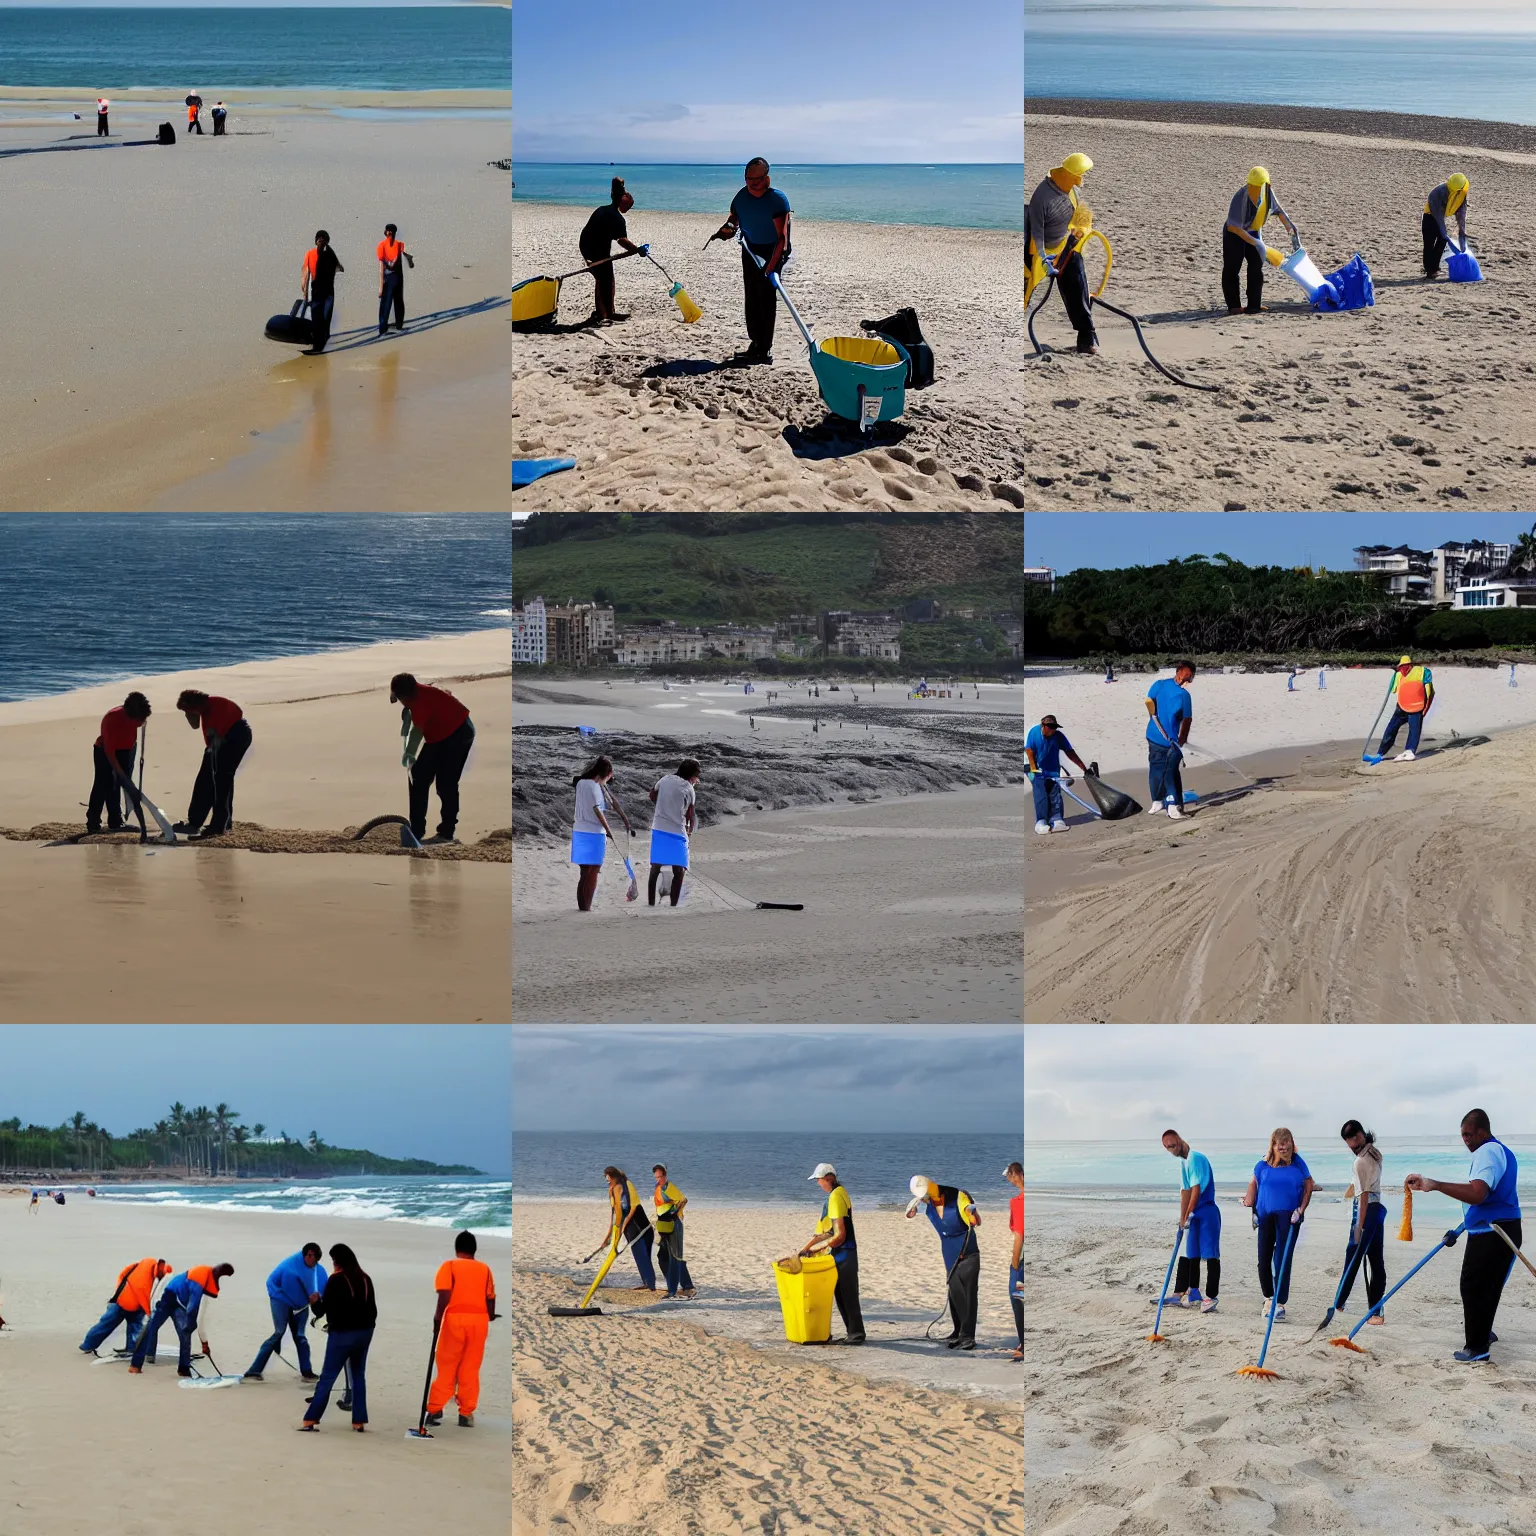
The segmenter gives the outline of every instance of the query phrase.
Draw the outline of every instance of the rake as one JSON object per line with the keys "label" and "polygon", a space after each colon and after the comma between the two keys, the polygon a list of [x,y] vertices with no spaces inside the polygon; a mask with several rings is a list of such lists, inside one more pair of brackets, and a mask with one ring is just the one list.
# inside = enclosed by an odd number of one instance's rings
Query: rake
{"label": "rake", "polygon": [[1278,1304],[1280,1284],[1286,1273],[1288,1259],[1298,1227],[1292,1223],[1288,1232],[1279,1268],[1275,1275],[1275,1280],[1266,1332],[1257,1363],[1239,1368],[1236,1375],[1268,1379],[1278,1379],[1278,1373],[1264,1366]]}

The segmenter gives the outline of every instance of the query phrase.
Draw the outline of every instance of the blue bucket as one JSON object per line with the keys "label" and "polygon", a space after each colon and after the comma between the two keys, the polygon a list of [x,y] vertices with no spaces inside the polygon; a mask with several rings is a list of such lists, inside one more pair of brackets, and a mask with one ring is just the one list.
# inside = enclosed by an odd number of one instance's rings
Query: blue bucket
{"label": "blue bucket", "polygon": [[822,399],[832,413],[866,427],[878,421],[895,419],[904,413],[909,354],[897,343],[870,337],[828,337],[811,351],[811,363]]}
{"label": "blue bucket", "polygon": [[1482,273],[1476,256],[1469,251],[1463,252],[1451,251],[1447,257],[1447,272],[1450,282],[1476,282],[1482,280]]}

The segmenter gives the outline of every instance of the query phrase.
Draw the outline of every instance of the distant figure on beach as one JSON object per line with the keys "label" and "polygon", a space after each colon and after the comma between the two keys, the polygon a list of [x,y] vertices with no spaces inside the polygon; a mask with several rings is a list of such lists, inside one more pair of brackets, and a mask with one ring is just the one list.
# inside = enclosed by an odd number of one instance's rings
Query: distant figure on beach
{"label": "distant figure on beach", "polygon": [[331,247],[329,233],[322,229],[316,232],[314,245],[305,255],[302,266],[301,295],[309,304],[313,330],[313,344],[304,355],[318,355],[323,353],[329,339],[335,304],[335,276],[346,270]]}
{"label": "distant figure on beach", "polygon": [[1149,760],[1150,815],[1165,810],[1170,819],[1182,819],[1183,789],[1179,765],[1192,721],[1192,699],[1186,687],[1197,671],[1191,661],[1176,662],[1173,678],[1158,679],[1152,683],[1144,700],[1149,719],[1146,730]]}
{"label": "distant figure on beach", "polygon": [[[1221,1213],[1216,1201],[1213,1172],[1208,1157],[1190,1148],[1176,1130],[1168,1129],[1161,1138],[1164,1149],[1181,1161],[1181,1188],[1179,1226],[1185,1235],[1179,1260],[1174,1294],[1166,1304],[1187,1309],[1197,1307],[1204,1313],[1217,1310],[1220,1275]],[[1202,1299],[1199,1268],[1203,1259],[1207,1267],[1207,1288]]]}
{"label": "distant figure on beach", "polygon": [[388,329],[388,317],[392,307],[394,312],[394,327],[397,332],[403,330],[404,320],[403,263],[414,269],[414,260],[401,241],[397,240],[397,226],[392,223],[385,225],[384,236],[375,249],[380,265],[378,333],[382,337]]}
{"label": "distant figure on beach", "polygon": [[[419,682],[411,673],[399,673],[390,680],[390,701],[401,705],[410,712],[412,732],[421,732],[421,744],[410,767],[409,804],[411,831],[424,844],[454,844],[460,805],[459,784],[477,733],[468,708],[449,691]],[[432,787],[436,786],[441,810],[436,834],[426,838],[426,823]]]}
{"label": "distant figure on beach", "polygon": [[1508,681],[1508,687],[1513,688],[1519,687],[1516,677],[1516,664],[1512,662],[1510,665],[1510,669]]}
{"label": "distant figure on beach", "polygon": [[186,97],[187,113],[187,126],[186,131],[189,137],[194,131],[200,135],[204,134],[199,115],[203,102],[201,96],[194,92]]}
{"label": "distant figure on beach", "polygon": [[843,1322],[848,1345],[863,1345],[866,1338],[860,1303],[857,1249],[851,1200],[831,1163],[819,1163],[809,1179],[817,1183],[826,1197],[813,1237],[798,1250],[801,1257],[820,1251],[830,1252],[837,1265],[834,1299]]}
{"label": "distant figure on beach", "polygon": [[104,96],[99,96],[96,103],[97,123],[97,137],[109,136],[109,123],[110,101]]}
{"label": "distant figure on beach", "polygon": [[1295,680],[1299,669],[1293,664],[1288,670],[1287,692],[1295,692]]}
{"label": "distant figure on beach", "polygon": [[[230,831],[233,825],[233,796],[235,775],[252,742],[252,731],[239,705],[225,698],[189,688],[178,696],[176,708],[184,713],[190,728],[202,730],[205,748],[185,821],[173,829],[179,834],[212,838]],[[206,833],[201,831],[205,819],[211,817]]]}
{"label": "distant figure on beach", "polygon": [[214,136],[226,136],[227,109],[221,99],[217,101],[211,111]]}
{"label": "distant figure on beach", "polygon": [[90,1328],[79,1346],[80,1353],[95,1354],[122,1322],[127,1324],[127,1353],[134,1350],[151,1314],[155,1285],[173,1272],[168,1261],[150,1256],[124,1267],[117,1276],[116,1286],[100,1319]]}
{"label": "distant figure on beach", "polygon": [[[1441,259],[1448,247],[1459,254],[1467,249],[1466,219],[1470,180],[1458,171],[1428,193],[1421,218],[1423,276],[1427,282],[1438,276]],[[1453,216],[1456,224],[1456,237],[1451,236],[1447,222]]]}
{"label": "distant figure on beach", "polygon": [[928,1218],[939,1235],[947,1279],[948,1300],[953,1329],[945,1341],[949,1348],[972,1352],[976,1348],[975,1331],[979,1306],[980,1255],[976,1232],[982,1218],[969,1192],[954,1186],[942,1186],[922,1175],[914,1175],[908,1184],[914,1198],[905,1215],[912,1220],[919,1205],[926,1205]]}
{"label": "distant figure on beach", "polygon": [[[145,1357],[155,1352],[159,1332],[165,1322],[170,1319],[178,1336],[178,1377],[189,1377],[193,1374],[190,1365],[192,1335],[200,1328],[200,1310],[204,1297],[217,1298],[220,1290],[219,1281],[236,1273],[232,1264],[224,1263],[214,1266],[197,1266],[171,1278],[166,1284],[148,1325],[140,1333],[129,1368],[130,1374],[141,1374]],[[204,1337],[202,1350],[206,1355],[207,1343]]]}
{"label": "distant figure on beach", "polygon": [[56,1204],[63,1205],[67,1202],[63,1191],[54,1191],[52,1197]]}
{"label": "distant figure on beach", "polygon": [[[1229,315],[1263,312],[1262,298],[1265,263],[1278,267],[1283,259],[1279,251],[1267,245],[1261,233],[1268,218],[1273,214],[1289,232],[1295,245],[1299,245],[1299,235],[1293,223],[1274,195],[1269,170],[1255,165],[1248,173],[1246,184],[1232,197],[1223,234],[1222,287]],[[1247,264],[1247,299],[1246,310],[1239,303],[1239,274]]]}
{"label": "distant figure on beach", "polygon": [[1423,724],[1434,697],[1433,675],[1430,668],[1413,664],[1411,657],[1404,654],[1397,667],[1389,691],[1396,699],[1394,710],[1375,754],[1368,754],[1364,760],[1374,763],[1382,761],[1391,750],[1400,729],[1407,724],[1407,747],[1393,760],[1399,762],[1416,762]]}
{"label": "distant figure on beach", "polygon": [[437,1375],[430,1392],[426,1424],[439,1425],[449,1399],[458,1398],[458,1427],[472,1427],[479,1397],[479,1376],[490,1322],[497,1318],[494,1280],[490,1267],[476,1258],[477,1242],[472,1232],[462,1231],[455,1237],[454,1258],[440,1265],[434,1281],[437,1297],[435,1324],[438,1330]]}
{"label": "distant figure on beach", "polygon": [[301,1378],[307,1381],[316,1381],[306,1329],[310,1307],[320,1299],[327,1282],[327,1274],[320,1262],[322,1250],[319,1244],[311,1242],[304,1245],[300,1251],[286,1258],[268,1274],[266,1285],[273,1331],[261,1344],[253,1361],[244,1374],[245,1380],[260,1381],[271,1354],[280,1348],[285,1336],[291,1332],[295,1344]]}
{"label": "distant figure on beach", "polygon": [[582,230],[578,242],[580,253],[594,277],[594,311],[585,324],[604,326],[629,319],[629,314],[615,311],[616,281],[611,247],[615,241],[629,253],[648,251],[648,246],[638,246],[628,239],[624,216],[634,205],[634,198],[627,192],[623,178],[614,177],[611,181],[610,202],[594,210]]}
{"label": "distant figure on beach", "polygon": [[1326,690],[1326,666],[1319,667],[1318,678],[1318,686],[1319,690]]}
{"label": "distant figure on beach", "polygon": [[347,1390],[338,1406],[351,1409],[353,1430],[363,1432],[368,1422],[366,1395],[366,1362],[377,1321],[377,1309],[372,1280],[362,1269],[349,1246],[337,1243],[329,1251],[335,1268],[321,1295],[311,1302],[315,1318],[325,1318],[328,1330],[324,1363],[299,1429],[316,1433],[337,1377],[346,1372]]}
{"label": "distant figure on beach", "polygon": [[38,1208],[40,1195],[38,1190],[34,1188],[30,1191],[29,1214],[35,1214]]}
{"label": "distant figure on beach", "polygon": [[[1112,663],[1107,663],[1104,679],[1105,683],[1113,683],[1117,680],[1115,676]],[[979,699],[979,688],[976,695]]]}
{"label": "distant figure on beach", "polygon": [[1257,1220],[1258,1268],[1265,1313],[1273,1296],[1275,1321],[1284,1322],[1297,1243],[1288,1228],[1301,1224],[1315,1186],[1307,1165],[1298,1152],[1291,1132],[1282,1126],[1272,1131],[1266,1156],[1256,1165],[1242,1203],[1253,1209]]}
{"label": "distant figure on beach", "polygon": [[657,1242],[656,1256],[666,1280],[668,1298],[681,1294],[684,1299],[694,1299],[696,1292],[685,1259],[685,1247],[683,1214],[688,1198],[668,1179],[665,1164],[653,1165]]}
{"label": "distant figure on beach", "polygon": [[1025,207],[1025,306],[1030,303],[1034,287],[1054,277],[1069,319],[1077,333],[1077,352],[1088,356],[1097,353],[1098,345],[1080,239],[1073,240],[1073,224],[1078,218],[1078,189],[1094,166],[1090,156],[1076,151],[1068,156],[1039,183]]}
{"label": "distant figure on beach", "polygon": [[1012,1241],[1008,1288],[1019,1344],[1011,1356],[1012,1361],[1023,1361],[1024,1327],[1022,1251],[1024,1235],[1024,1176],[1021,1163],[1014,1161],[1005,1169],[1005,1178],[1019,1191],[1009,1201],[1009,1229]]}
{"label": "distant figure on beach", "polygon": [[[570,857],[569,862],[580,867],[577,894],[578,911],[590,911],[606,849],[606,842],[612,839],[612,832],[606,815],[614,766],[607,756],[599,756],[571,780],[576,792]],[[615,797],[614,804],[624,821],[627,831],[632,835],[632,824]]]}
{"label": "distant figure on beach", "polygon": [[760,268],[746,250],[741,252],[744,289],[744,320],[750,343],[745,352],[736,353],[734,360],[751,365],[771,363],[777,312],[777,295],[770,278],[781,270],[792,251],[790,232],[791,206],[786,194],[771,186],[771,168],[766,158],[754,157],[744,168],[744,187],[734,195],[726,221],[711,238],[734,240],[739,227],[751,251],[765,264]]}
{"label": "distant figure on beach", "polygon": [[1035,833],[1067,832],[1068,826],[1064,818],[1064,799],[1060,781],[1060,757],[1063,752],[1086,774],[1089,770],[1075,751],[1053,714],[1048,714],[1027,733],[1025,744],[1026,772],[1031,781],[1036,816]]}
{"label": "distant figure on beach", "polygon": [[670,903],[675,908],[681,896],[685,872],[689,865],[689,841],[695,826],[696,789],[701,771],[698,761],[688,757],[680,763],[676,773],[664,775],[650,791],[648,797],[655,806],[651,830],[649,854],[648,905],[655,906],[658,879],[663,865],[671,867]]}
{"label": "distant figure on beach", "polygon": [[[1387,1284],[1383,1245],[1386,1211],[1381,1194],[1383,1160],[1374,1135],[1365,1129],[1358,1120],[1350,1119],[1341,1128],[1341,1138],[1355,1157],[1353,1183],[1356,1190],[1345,1252],[1344,1269],[1335,1305],[1340,1308],[1346,1303],[1360,1270],[1365,1271],[1368,1306],[1373,1307],[1384,1298]],[[1378,1311],[1368,1319],[1369,1324],[1379,1326],[1385,1321],[1383,1312]]]}
{"label": "distant figure on beach", "polygon": [[121,785],[127,783],[131,790],[140,729],[146,724],[152,712],[149,701],[142,692],[129,692],[122,705],[111,708],[102,718],[98,735],[93,745],[93,781],[88,802],[86,823],[88,833],[101,831],[102,814],[105,810],[108,831],[117,831],[123,828]]}

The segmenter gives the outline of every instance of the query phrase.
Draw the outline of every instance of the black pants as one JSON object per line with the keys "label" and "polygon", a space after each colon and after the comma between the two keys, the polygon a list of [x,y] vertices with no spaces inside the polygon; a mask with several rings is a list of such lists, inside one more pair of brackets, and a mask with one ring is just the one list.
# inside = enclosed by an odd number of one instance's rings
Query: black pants
{"label": "black pants", "polygon": [[212,114],[214,136],[225,136],[225,116],[217,111]]}
{"label": "black pants", "polygon": [[[1382,1299],[1386,1290],[1383,1244],[1385,1209],[1379,1202],[1372,1202],[1366,1214],[1363,1243],[1364,1251],[1360,1266],[1365,1270],[1368,1305],[1373,1307]],[[1359,1272],[1349,1273],[1349,1266],[1356,1256],[1357,1246],[1352,1235],[1346,1247],[1345,1266],[1345,1279],[1338,1298],[1340,1306],[1347,1301]]]}
{"label": "black pants", "polygon": [[243,719],[236,723],[217,748],[207,747],[195,782],[186,822],[195,831],[212,812],[209,831],[216,834],[228,831],[232,825],[234,776],[253,740],[249,722]]}
{"label": "black pants", "polygon": [[[770,352],[773,344],[777,314],[777,294],[771,282],[747,253],[742,251],[742,262],[744,285],[744,318],[752,348],[760,352]],[[775,245],[752,245],[751,249],[765,261],[774,253]]]}
{"label": "black pants", "polygon": [[[119,781],[114,774],[105,748],[98,741],[93,748],[94,776],[88,804],[87,827],[89,831],[100,831],[102,812],[105,808],[108,830],[119,830],[123,823]],[[115,753],[117,762],[124,776],[131,782],[135,755],[135,748],[124,748]]]}
{"label": "black pants", "polygon": [[310,310],[313,329],[313,347],[315,351],[323,351],[330,337],[335,300],[333,291],[322,293],[316,292],[312,287],[310,295]]}
{"label": "black pants", "polygon": [[1010,1300],[1013,1312],[1013,1316],[1019,1342],[1019,1346],[1022,1350],[1024,1340],[1024,1306],[1022,1300],[1015,1296],[1011,1295]]}
{"label": "black pants", "polygon": [[1057,275],[1057,284],[1070,320],[1077,332],[1077,351],[1086,353],[1098,344],[1092,317],[1086,269],[1081,253],[1075,253]]}
{"label": "black pants", "polygon": [[[1199,1289],[1199,1259],[1181,1256],[1178,1261],[1176,1282],[1172,1293],[1181,1295],[1191,1289]],[[1221,1259],[1207,1259],[1206,1263],[1207,1271],[1207,1284],[1203,1293],[1206,1298],[1216,1300],[1219,1294]]]}
{"label": "black pants", "polygon": [[974,1250],[958,1260],[951,1271],[948,1282],[948,1297],[954,1329],[961,1340],[974,1340],[979,1304],[979,1276],[980,1268],[979,1251]]}
{"label": "black pants", "polygon": [[1247,268],[1247,313],[1255,313],[1260,309],[1263,289],[1265,260],[1258,248],[1227,229],[1223,229],[1223,254],[1222,287],[1228,311],[1239,309],[1239,275],[1245,263]]}
{"label": "black pants", "polygon": [[[1460,1282],[1460,1292],[1464,1310],[1465,1350],[1475,1354],[1485,1354],[1490,1348],[1490,1337],[1501,1295],[1515,1261],[1515,1256],[1495,1232],[1466,1235]],[[1522,1246],[1522,1223],[1518,1219],[1497,1222],[1517,1248]]]}
{"label": "black pants", "polygon": [[837,1265],[837,1277],[834,1299],[849,1339],[863,1339],[866,1334],[860,1304],[858,1274],[858,1260],[856,1249],[843,1261]]}
{"label": "black pants", "polygon": [[1286,1256],[1284,1269],[1278,1278],[1278,1304],[1285,1305],[1288,1299],[1296,1245],[1299,1239],[1299,1223],[1294,1236],[1289,1236],[1291,1230],[1290,1211],[1266,1213],[1258,1218],[1258,1267],[1261,1292],[1266,1300],[1276,1293],[1275,1273],[1280,1254],[1289,1242],[1290,1251]]}
{"label": "black pants", "polygon": [[195,116],[189,120],[186,131],[188,136],[195,132],[200,135],[204,133],[199,116]]}
{"label": "black pants", "polygon": [[404,316],[403,271],[398,268],[384,278],[379,303],[378,331],[381,336],[386,333],[391,308],[393,308],[396,330],[403,330]]}
{"label": "black pants", "polygon": [[109,136],[109,130],[108,113],[98,113],[97,122],[97,132],[98,136]]}
{"label": "black pants", "polygon": [[[1433,278],[1438,274],[1442,257],[1446,251],[1447,243],[1440,230],[1440,226],[1433,216],[1427,213],[1422,215],[1421,226],[1423,245],[1423,271],[1426,278]],[[1499,1240],[1494,1236],[1493,1240],[1496,1244]]]}
{"label": "black pants", "polygon": [[424,837],[431,789],[435,783],[440,802],[439,836],[454,836],[459,813],[459,782],[476,733],[472,720],[466,719],[453,733],[439,743],[423,744],[410,773],[409,802],[411,829],[418,839]]}
{"label": "black pants", "polygon": [[[616,313],[616,283],[613,261],[606,261],[601,265],[590,268],[594,283],[594,311],[599,317],[608,318]],[[600,259],[583,252],[583,260],[590,261]]]}

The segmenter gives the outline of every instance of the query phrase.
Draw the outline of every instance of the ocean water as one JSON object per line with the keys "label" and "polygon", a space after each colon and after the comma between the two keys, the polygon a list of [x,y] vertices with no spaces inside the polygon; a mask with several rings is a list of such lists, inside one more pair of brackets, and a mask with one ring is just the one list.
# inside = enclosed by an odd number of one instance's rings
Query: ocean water
{"label": "ocean water", "polygon": [[0,702],[51,694],[124,677],[363,646],[371,643],[510,626],[510,523],[505,513],[424,515],[360,514],[9,514],[0,518]]}
{"label": "ocean water", "polygon": [[[969,228],[1022,230],[1023,164],[775,165],[771,180],[791,201],[793,214],[808,219]],[[700,226],[699,245],[723,221],[734,195],[743,185],[743,165],[560,164],[517,161],[514,129],[514,214],[517,201],[579,205],[590,209],[609,202],[611,178],[622,176],[637,205],[627,218],[633,239],[640,240],[646,208],[706,215]]]}
{"label": "ocean water", "polygon": [[820,1161],[831,1161],[858,1208],[903,1209],[910,1199],[908,1182],[915,1173],[968,1189],[983,1205],[1003,1203],[1017,1191],[1002,1176],[1007,1164],[1022,1157],[1020,1138],[1003,1135],[865,1134],[830,1131],[823,1133],[672,1133],[660,1130],[654,1133],[514,1133],[512,1191],[517,1200],[607,1200],[604,1166],[620,1167],[643,1194],[653,1188],[652,1164],[665,1163],[669,1177],[692,1199],[729,1204],[798,1204],[819,1207],[824,1194],[807,1176]]}
{"label": "ocean water", "polygon": [[1416,113],[1536,124],[1536,100],[1529,83],[1536,74],[1536,36],[1362,33],[1166,32],[1127,26],[1123,15],[1112,26],[1075,13],[1030,18],[1025,29],[1025,95],[1127,100],[1232,101]]}
{"label": "ocean water", "polygon": [[281,1212],[307,1216],[373,1220],[396,1220],[437,1227],[510,1229],[512,1184],[495,1178],[366,1177],[329,1179],[323,1182],[283,1184],[237,1183],[217,1185],[113,1184],[97,1186],[97,1199],[109,1203],[247,1211]]}
{"label": "ocean water", "polygon": [[328,8],[0,8],[0,85],[119,91],[134,87],[200,91],[210,106],[219,91],[232,88],[293,87],[364,90],[511,89],[511,12],[494,4],[391,8],[344,6]]}

